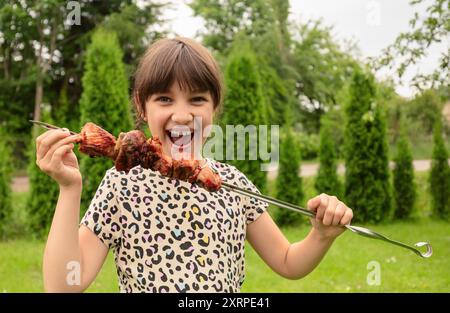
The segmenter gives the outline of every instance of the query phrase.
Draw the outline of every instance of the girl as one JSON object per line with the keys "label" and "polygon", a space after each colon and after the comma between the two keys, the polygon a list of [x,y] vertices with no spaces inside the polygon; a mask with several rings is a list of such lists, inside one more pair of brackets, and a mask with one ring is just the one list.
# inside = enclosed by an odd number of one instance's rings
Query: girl
{"label": "girl", "polygon": [[[37,138],[37,166],[59,183],[60,193],[44,253],[43,268],[45,290],[49,292],[80,292],[88,288],[101,268],[109,249],[113,249],[121,292],[239,292],[245,277],[244,243],[246,238],[263,260],[278,274],[289,279],[299,279],[311,272],[319,263],[335,239],[345,228],[340,226],[350,223],[353,211],[335,197],[322,194],[308,200],[308,208],[318,214],[309,233],[303,240],[292,244],[285,238],[266,210],[268,204],[221,189],[211,193],[193,184],[162,176],[157,172],[137,166],[128,173],[115,171],[114,167],[107,171],[84,217],[79,221],[80,200],[82,189],[82,178],[73,149],[76,136],[71,136],[67,131],[50,130]],[[215,114],[219,111],[223,97],[222,78],[218,65],[206,48],[192,40],[186,38],[160,39],[151,45],[141,60],[135,76],[134,103],[139,117],[147,123],[152,134],[160,137],[166,155],[181,154],[185,157],[195,157],[218,172],[223,181],[257,192],[257,188],[236,167],[194,154],[196,149],[187,149],[193,142],[191,134],[182,140],[177,132],[181,127],[193,131],[195,118],[201,120],[203,129],[211,125]],[[74,272],[79,269],[79,280],[73,279]]]}

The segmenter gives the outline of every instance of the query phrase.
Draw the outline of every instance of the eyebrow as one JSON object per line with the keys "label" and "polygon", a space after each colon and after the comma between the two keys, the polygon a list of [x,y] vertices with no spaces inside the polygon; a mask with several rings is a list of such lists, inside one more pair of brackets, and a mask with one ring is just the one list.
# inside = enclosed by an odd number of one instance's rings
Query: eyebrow
{"label": "eyebrow", "polygon": [[[205,94],[209,93],[209,90],[194,90],[189,93],[191,94]],[[165,91],[162,91],[156,92],[152,95],[165,94],[172,94],[173,92],[169,90]]]}
{"label": "eyebrow", "polygon": [[207,93],[210,91],[208,90],[194,90],[190,93],[194,94],[199,93]]}

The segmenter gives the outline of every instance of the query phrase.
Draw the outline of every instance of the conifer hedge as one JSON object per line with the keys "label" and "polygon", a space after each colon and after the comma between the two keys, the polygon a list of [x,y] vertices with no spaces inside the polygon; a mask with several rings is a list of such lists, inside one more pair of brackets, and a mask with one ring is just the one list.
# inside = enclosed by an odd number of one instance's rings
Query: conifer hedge
{"label": "conifer hedge", "polygon": [[[280,157],[278,173],[276,181],[276,196],[278,199],[286,201],[293,204],[301,205],[304,197],[304,194],[302,186],[302,179],[299,175],[299,173],[301,162],[301,153],[298,142],[292,131],[292,129],[286,126],[283,130],[280,140]],[[280,226],[296,224],[302,220],[302,215],[291,210],[285,209],[279,209],[275,217],[277,222]]]}
{"label": "conifer hedge", "polygon": [[[93,122],[110,132],[117,137],[121,131],[129,131],[133,124],[129,101],[128,86],[128,80],[122,60],[123,53],[122,52],[115,34],[99,29],[93,34],[92,41],[87,49],[83,79],[82,78],[83,91],[80,103],[80,128],[87,122]],[[81,215],[85,212],[107,170],[113,166],[110,160],[103,158],[102,159],[92,158],[84,155],[81,156],[80,165],[83,178],[83,192],[82,196]]]}
{"label": "conifer hedge", "polygon": [[416,193],[416,188],[414,178],[414,173],[413,160],[410,143],[406,134],[405,123],[404,119],[401,119],[400,132],[397,144],[397,153],[394,159],[395,165],[393,172],[393,195],[395,202],[395,206],[394,217],[397,219],[401,219],[411,217],[414,211],[415,201],[417,196]]}
{"label": "conifer hedge", "polygon": [[431,169],[429,179],[429,183],[431,195],[431,204],[433,215],[438,218],[445,219],[449,219],[450,215],[450,168],[448,162],[448,153],[442,135],[442,123],[441,118],[437,118],[434,127],[434,133]]}
{"label": "conifer hedge", "polygon": [[[255,126],[258,131],[260,125],[267,125],[267,115],[266,100],[264,96],[262,82],[258,70],[258,65],[256,61],[256,56],[249,46],[244,45],[230,54],[225,71],[226,94],[225,97],[223,114],[220,122],[224,132],[224,140],[228,135],[230,140],[233,133],[227,131],[226,125],[249,127]],[[225,160],[234,165],[241,171],[258,187],[261,192],[265,192],[266,188],[267,175],[266,171],[261,170],[262,161],[258,152],[255,160],[250,160],[249,152],[252,146],[257,147],[258,142],[246,135],[245,140],[236,136],[232,142],[228,141],[228,145],[224,150],[224,155],[228,149],[230,155],[237,157],[238,146],[245,147],[245,160]]]}
{"label": "conifer hedge", "polygon": [[0,239],[4,238],[6,234],[6,224],[7,224],[12,211],[11,189],[10,184],[11,184],[12,164],[11,150],[9,147],[9,141],[5,139],[7,138],[5,133],[0,129],[0,135],[2,139],[0,142]]}
{"label": "conifer hedge", "polygon": [[349,98],[345,108],[346,121],[345,126],[345,164],[346,168],[345,179],[345,202],[354,212],[354,221],[376,223],[391,216],[391,194],[389,178],[388,157],[388,148],[386,134],[386,125],[383,106],[377,100],[376,90],[373,76],[360,69],[354,71],[349,90]]}
{"label": "conifer hedge", "polygon": [[325,193],[329,195],[334,195],[341,199],[342,197],[342,186],[337,174],[337,155],[333,133],[333,129],[330,123],[324,115],[321,120],[320,138],[319,157],[320,165],[315,183],[315,188],[318,193]]}

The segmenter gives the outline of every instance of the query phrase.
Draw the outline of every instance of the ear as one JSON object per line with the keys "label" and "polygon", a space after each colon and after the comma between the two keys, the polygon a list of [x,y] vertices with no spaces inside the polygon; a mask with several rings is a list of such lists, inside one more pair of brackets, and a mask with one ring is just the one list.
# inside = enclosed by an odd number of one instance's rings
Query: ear
{"label": "ear", "polygon": [[141,107],[138,95],[139,95],[138,91],[135,91],[133,94],[133,100],[138,111],[138,115],[141,120],[147,121],[147,118],[145,113],[145,109],[144,107],[144,112],[141,111]]}
{"label": "ear", "polygon": [[147,121],[147,118],[145,112],[140,112],[139,116],[142,120]]}

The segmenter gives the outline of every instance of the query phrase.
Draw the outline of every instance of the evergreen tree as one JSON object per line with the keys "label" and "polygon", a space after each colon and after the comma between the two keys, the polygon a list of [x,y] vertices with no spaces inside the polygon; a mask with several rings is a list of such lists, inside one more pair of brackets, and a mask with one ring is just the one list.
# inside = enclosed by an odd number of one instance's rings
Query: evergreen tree
{"label": "evergreen tree", "polygon": [[401,219],[411,217],[413,212],[416,198],[416,188],[414,180],[414,174],[413,159],[410,144],[407,137],[405,126],[405,121],[401,117],[400,122],[400,134],[397,143],[397,153],[394,159],[395,163],[395,167],[393,171],[393,194],[395,202],[395,209],[394,218]]}
{"label": "evergreen tree", "polygon": [[[82,82],[83,84],[83,92],[80,102],[81,126],[88,122],[93,122],[110,132],[117,137],[121,131],[128,131],[133,125],[129,106],[128,81],[122,60],[122,52],[120,48],[115,34],[100,29],[95,32],[86,53],[85,70]],[[112,162],[105,159],[100,160],[83,155],[80,160],[80,164],[83,177],[83,190],[81,210],[82,215],[88,207],[107,169],[112,167]]]}
{"label": "evergreen tree", "polygon": [[[224,138],[229,145],[226,147],[228,152],[225,156],[233,156],[234,160],[228,160],[246,175],[263,193],[266,188],[267,172],[260,169],[263,162],[260,158],[256,138],[250,138],[247,131],[244,138],[240,136],[236,138],[238,131],[231,133],[227,129],[226,125],[230,125],[235,127],[240,125],[246,130],[256,126],[257,136],[260,125],[267,125],[267,112],[265,99],[263,95],[262,86],[255,55],[248,46],[242,46],[232,53],[229,59],[225,72],[225,79],[227,90],[224,103],[224,110],[221,121],[222,126],[225,134]],[[245,147],[245,160],[237,160],[237,154],[238,148]],[[251,160],[250,151],[256,152],[256,160]]]}
{"label": "evergreen tree", "polygon": [[0,239],[6,236],[6,224],[7,224],[12,211],[11,190],[10,186],[11,180],[11,165],[12,163],[11,150],[9,149],[10,143],[6,138],[8,138],[1,128],[0,131],[0,135],[2,139],[0,142]]}
{"label": "evergreen tree", "polygon": [[263,84],[263,93],[268,102],[267,109],[268,121],[273,125],[278,125],[282,126],[286,124],[285,116],[288,109],[290,114],[294,116],[295,97],[291,96],[296,93],[289,87],[288,81],[282,79],[273,68],[265,64],[263,57],[260,55],[258,63],[260,64],[259,69],[260,76]]}
{"label": "evergreen tree", "polygon": [[442,135],[442,124],[440,116],[435,122],[434,133],[434,144],[433,148],[431,170],[429,178],[429,182],[431,195],[431,200],[433,215],[436,217],[444,219],[448,219],[450,215],[450,168],[448,162],[448,154]]}
{"label": "evergreen tree", "polygon": [[[304,196],[302,185],[302,179],[299,175],[299,171],[301,162],[301,153],[299,149],[299,145],[290,127],[286,126],[284,129],[280,147],[280,157],[278,175],[276,181],[276,197],[279,199],[293,204],[300,205],[303,200]],[[302,220],[302,215],[291,210],[283,209],[279,209],[275,217],[278,225],[290,225],[295,224]]]}
{"label": "evergreen tree", "polygon": [[319,155],[320,165],[317,177],[315,183],[315,188],[318,193],[324,193],[337,196],[338,198],[342,198],[342,187],[337,174],[337,154],[333,134],[330,122],[327,120],[326,115],[321,118],[320,140]]}
{"label": "evergreen tree", "polygon": [[[222,60],[228,56],[236,45],[240,45],[239,40],[250,45],[258,58],[258,69],[264,87],[263,91],[264,95],[270,102],[268,116],[271,124],[284,125],[283,115],[286,107],[294,108],[298,99],[296,83],[298,76],[294,67],[291,50],[292,42],[288,19],[290,6],[288,0],[250,0],[239,1],[231,0],[195,0],[189,4],[196,16],[200,16],[205,22],[205,32],[203,38],[203,43],[214,50],[221,64],[226,64]],[[300,118],[297,110],[292,110],[291,114],[296,115],[296,121]],[[222,12],[227,12],[226,16]]]}
{"label": "evergreen tree", "polygon": [[354,221],[369,222],[378,222],[391,215],[391,194],[389,181],[388,152],[386,133],[386,125],[383,107],[377,102],[375,86],[372,75],[363,73],[361,69],[357,69],[353,75],[349,91],[349,99],[345,109],[346,118],[345,137],[345,162],[346,166],[345,183],[345,203],[355,211]]}

